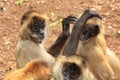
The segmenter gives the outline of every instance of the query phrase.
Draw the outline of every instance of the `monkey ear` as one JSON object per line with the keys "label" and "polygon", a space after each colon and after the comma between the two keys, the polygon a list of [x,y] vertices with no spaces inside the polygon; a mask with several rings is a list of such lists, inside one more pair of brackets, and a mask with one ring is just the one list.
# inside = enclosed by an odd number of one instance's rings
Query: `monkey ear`
{"label": "monkey ear", "polygon": [[28,17],[27,15],[23,15],[23,16],[21,20],[21,24],[20,22],[21,26],[23,23]]}
{"label": "monkey ear", "polygon": [[25,21],[31,16],[29,15],[36,12],[37,14],[38,12],[34,10],[30,10],[26,12],[23,16],[21,20],[21,26],[24,22]]}

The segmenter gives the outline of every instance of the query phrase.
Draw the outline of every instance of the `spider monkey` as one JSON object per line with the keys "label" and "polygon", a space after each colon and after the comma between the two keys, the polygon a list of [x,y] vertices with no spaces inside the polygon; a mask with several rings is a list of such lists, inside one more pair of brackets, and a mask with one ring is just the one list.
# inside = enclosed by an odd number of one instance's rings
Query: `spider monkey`
{"label": "spider monkey", "polygon": [[116,55],[111,51],[110,50],[107,46],[104,36],[104,27],[102,23],[102,19],[101,19],[97,17],[95,17],[88,19],[88,20],[84,26],[79,38],[80,38],[79,45],[77,53],[86,58],[87,63],[88,61],[89,67],[94,75],[98,80],[119,80],[120,78],[119,76],[120,72],[120,62]]}
{"label": "spider monkey", "polygon": [[[102,22],[102,17],[94,10],[87,10],[84,12],[92,13],[96,13],[97,15],[87,18],[86,22],[81,22],[85,20],[81,20],[85,18],[83,17],[81,17],[75,24],[70,37],[68,41],[66,49],[65,48],[63,54],[68,54],[68,56],[72,54],[81,55],[79,56],[83,57],[88,64],[88,67],[94,76],[99,80],[119,80],[120,78],[119,76],[120,72],[120,62],[118,58],[117,58],[115,54],[114,54],[107,48],[105,39],[104,38],[104,30]],[[83,25],[82,27],[80,26]],[[87,16],[89,16],[88,14]],[[77,51],[76,49],[77,47]]]}
{"label": "spider monkey", "polygon": [[96,12],[92,12],[88,10],[86,10],[79,20],[75,23],[71,34],[68,39],[64,46],[63,50],[59,56],[57,58],[55,64],[53,68],[53,74],[55,78],[55,79],[60,80],[96,80],[96,79],[92,73],[90,71],[86,62],[83,57],[80,56],[76,54],[77,45],[79,41],[78,34],[79,36],[79,30],[82,29],[82,28],[85,24],[88,19],[94,16],[100,17],[99,16]]}
{"label": "spider monkey", "polygon": [[[56,40],[55,44],[50,47],[48,51],[46,51],[41,43],[42,43],[45,37],[45,28],[47,24],[47,20],[45,16],[41,15],[36,11],[35,10],[31,10],[27,12],[22,16],[21,22],[21,26],[19,32],[19,38],[20,38],[17,44],[16,48],[16,52],[15,56],[16,60],[17,68],[21,68],[28,62],[34,59],[38,58],[46,61],[52,66],[54,64],[55,60],[55,58],[53,57],[57,56],[56,53],[58,53],[59,54],[62,49],[62,47],[63,47],[66,40],[70,34],[69,28],[70,24],[74,24],[77,20],[78,19],[75,15],[71,15],[67,17],[62,20],[63,33],[61,33],[61,36]],[[61,41],[62,38],[62,43]]]}
{"label": "spider monkey", "polygon": [[17,68],[21,68],[25,66],[26,63],[34,59],[40,59],[46,61],[49,65],[53,66],[54,62],[55,62],[55,58],[48,53],[47,52],[44,48],[42,44],[41,44],[43,41],[45,37],[45,28],[47,24],[46,25],[47,20],[45,16],[41,15],[36,11],[35,10],[31,10],[27,12],[22,16],[21,23],[19,33],[19,40],[16,47],[15,59],[16,59]]}
{"label": "spider monkey", "polygon": [[[80,56],[85,60],[86,64],[88,64],[88,68],[91,70],[87,71],[90,73],[91,71],[94,76],[94,79],[97,78],[97,80],[119,80],[120,68],[120,62],[116,55],[111,51],[110,50],[106,45],[106,44],[103,33],[104,33],[104,29],[102,23],[102,18],[96,11],[92,10],[87,10],[85,11],[87,15],[80,18],[75,24],[73,28],[72,32],[70,36],[66,42],[65,42],[66,44],[62,53],[63,56],[68,56],[72,54],[74,54]],[[60,64],[59,67],[57,65],[57,68],[61,69],[62,67],[60,66],[61,65],[64,65],[64,59]],[[94,14],[94,16],[90,16],[87,14]],[[58,70],[59,74],[63,74],[63,73],[59,71]],[[76,49],[77,47],[77,51]],[[91,80],[93,80],[92,78]],[[79,36],[81,37],[78,37]],[[69,60],[68,61],[69,63]]]}

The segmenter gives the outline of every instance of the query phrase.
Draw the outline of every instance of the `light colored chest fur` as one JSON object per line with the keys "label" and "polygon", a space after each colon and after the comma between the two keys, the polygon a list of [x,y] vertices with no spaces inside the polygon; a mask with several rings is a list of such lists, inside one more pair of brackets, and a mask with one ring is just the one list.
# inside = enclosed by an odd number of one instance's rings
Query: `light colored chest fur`
{"label": "light colored chest fur", "polygon": [[53,64],[55,59],[49,54],[48,54],[42,46],[40,43],[39,45],[29,40],[21,40],[23,41],[19,41],[16,48],[16,54],[17,52],[16,58],[19,58],[17,59],[21,58],[28,59],[28,61],[30,61],[37,58],[43,60],[47,61],[51,64]]}

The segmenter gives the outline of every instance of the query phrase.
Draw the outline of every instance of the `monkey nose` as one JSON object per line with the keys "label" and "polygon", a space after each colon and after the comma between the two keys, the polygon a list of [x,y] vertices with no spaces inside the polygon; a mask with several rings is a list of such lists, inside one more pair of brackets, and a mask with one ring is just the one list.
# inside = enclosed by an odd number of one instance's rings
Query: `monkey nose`
{"label": "monkey nose", "polygon": [[44,36],[44,33],[42,32],[39,34],[42,36]]}
{"label": "monkey nose", "polygon": [[44,35],[44,31],[40,29],[39,32],[41,35]]}

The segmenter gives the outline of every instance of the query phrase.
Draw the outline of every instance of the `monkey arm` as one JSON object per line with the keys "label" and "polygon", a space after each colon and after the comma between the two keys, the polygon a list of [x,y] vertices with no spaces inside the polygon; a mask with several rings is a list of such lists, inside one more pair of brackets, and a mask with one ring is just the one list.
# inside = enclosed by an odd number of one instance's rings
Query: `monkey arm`
{"label": "monkey arm", "polygon": [[63,53],[63,55],[68,55],[68,56],[76,53],[76,50],[78,46],[80,33],[82,32],[82,28],[83,29],[86,22],[89,18],[93,17],[97,17],[101,18],[100,14],[99,16],[98,13],[96,11],[92,10],[85,10],[85,12],[83,14],[77,21],[74,25],[73,30],[72,28],[72,32],[69,39],[67,44],[65,46]]}
{"label": "monkey arm", "polygon": [[69,16],[65,18],[63,18],[62,23],[62,29],[63,31],[59,36],[53,45],[48,49],[48,54],[49,52],[52,56],[57,57],[60,53],[69,36],[70,36],[70,24],[74,24],[78,19],[76,16],[72,15]]}
{"label": "monkey arm", "polygon": [[[75,45],[79,43],[79,36],[78,38],[79,30],[80,32],[82,27],[83,27],[87,20],[88,19],[92,16],[98,15],[95,13],[90,13],[90,11],[89,10],[85,12],[79,20],[79,22],[77,21],[74,26],[71,34],[69,38],[65,44],[64,48],[62,50],[64,51],[60,53],[63,53],[61,54],[57,57],[53,70],[53,73],[56,78],[56,79],[65,80],[97,80],[93,78],[90,78],[92,77],[88,74],[90,74],[89,72],[89,68],[88,70],[85,64],[87,63],[83,62],[85,61],[81,58],[82,57],[75,54],[75,49],[76,51],[77,45]],[[73,67],[73,70],[66,64],[70,63],[68,64],[72,66],[70,67]],[[72,41],[72,45],[71,43]],[[82,74],[81,72],[82,70]],[[77,69],[79,70],[76,70]]]}

